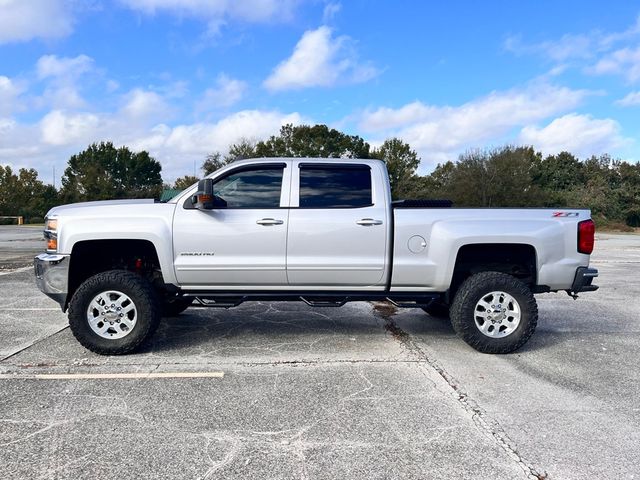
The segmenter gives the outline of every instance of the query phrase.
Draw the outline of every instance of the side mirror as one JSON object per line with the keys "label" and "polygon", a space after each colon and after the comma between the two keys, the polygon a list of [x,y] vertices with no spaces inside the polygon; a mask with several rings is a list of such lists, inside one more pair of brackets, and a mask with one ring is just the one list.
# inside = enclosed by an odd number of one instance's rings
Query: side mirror
{"label": "side mirror", "polygon": [[198,189],[195,195],[192,196],[192,203],[196,209],[203,210],[210,210],[216,208],[227,208],[227,201],[213,194],[213,180],[209,178],[198,181]]}

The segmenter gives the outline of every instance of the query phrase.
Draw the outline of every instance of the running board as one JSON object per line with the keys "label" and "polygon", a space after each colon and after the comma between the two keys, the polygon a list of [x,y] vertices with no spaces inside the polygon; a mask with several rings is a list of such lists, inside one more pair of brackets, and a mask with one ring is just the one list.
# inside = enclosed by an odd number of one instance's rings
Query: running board
{"label": "running board", "polygon": [[[234,298],[217,298],[199,297],[195,297],[195,301],[197,305],[206,307],[217,308],[230,308],[238,306],[248,300],[244,297]],[[189,294],[184,296],[190,296]]]}
{"label": "running board", "polygon": [[248,301],[264,301],[268,302],[283,301],[301,301],[310,306],[317,307],[340,307],[349,302],[360,301],[387,301],[398,308],[422,308],[427,307],[441,296],[439,293],[409,292],[391,293],[387,291],[373,292],[283,292],[266,291],[258,292],[229,292],[185,292],[183,296],[194,298],[195,306],[219,308],[232,308]]}

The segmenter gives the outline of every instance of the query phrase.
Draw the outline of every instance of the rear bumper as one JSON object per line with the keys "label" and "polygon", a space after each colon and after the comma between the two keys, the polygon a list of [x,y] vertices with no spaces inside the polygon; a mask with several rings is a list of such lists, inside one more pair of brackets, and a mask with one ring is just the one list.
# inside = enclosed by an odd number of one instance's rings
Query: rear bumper
{"label": "rear bumper", "polygon": [[61,307],[64,311],[68,290],[69,255],[45,254],[38,255],[34,259],[34,267],[36,284],[42,292],[60,304]]}
{"label": "rear bumper", "polygon": [[585,267],[577,267],[576,274],[571,288],[571,292],[576,293],[594,291],[598,289],[598,286],[592,284],[594,278],[598,277],[598,270],[593,268]]}

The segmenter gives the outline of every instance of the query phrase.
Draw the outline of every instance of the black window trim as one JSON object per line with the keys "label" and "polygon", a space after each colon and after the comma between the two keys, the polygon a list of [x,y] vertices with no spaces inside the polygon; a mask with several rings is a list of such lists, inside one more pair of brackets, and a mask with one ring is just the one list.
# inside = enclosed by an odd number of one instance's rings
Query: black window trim
{"label": "black window trim", "polygon": [[359,169],[372,171],[370,165],[363,164],[343,163],[335,163],[299,163],[298,166],[299,169],[305,168],[314,169],[314,167],[317,169],[333,168],[336,169]]}
{"label": "black window trim", "polygon": [[[371,181],[371,203],[357,206],[334,206],[328,207],[324,206],[312,207],[305,206],[289,207],[293,209],[310,210],[323,210],[346,209],[354,209],[369,208],[375,206],[373,202],[373,179],[371,173],[371,166],[366,164],[342,163],[332,163],[304,162],[298,164],[299,170],[306,169],[324,169],[328,168],[350,170],[369,170]],[[300,177],[298,180],[298,204],[300,201]]]}
{"label": "black window trim", "polygon": [[[217,182],[224,179],[234,174],[252,170],[277,169],[283,168],[283,181],[284,179],[284,171],[287,167],[287,163],[283,162],[269,162],[271,163],[242,165],[227,172],[214,180]],[[262,210],[285,209],[289,207],[278,206],[278,207],[261,208],[251,207],[235,207],[215,208],[211,210]],[[188,196],[183,205],[183,209],[192,210],[197,210],[191,201],[191,196]],[[283,186],[281,183],[281,197],[282,195],[282,190]]]}

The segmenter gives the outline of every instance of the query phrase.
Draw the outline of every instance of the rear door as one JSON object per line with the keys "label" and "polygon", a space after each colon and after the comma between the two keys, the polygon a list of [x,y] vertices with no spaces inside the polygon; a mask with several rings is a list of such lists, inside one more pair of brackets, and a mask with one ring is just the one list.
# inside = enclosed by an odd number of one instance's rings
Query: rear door
{"label": "rear door", "polygon": [[388,212],[384,196],[381,191],[375,192],[371,164],[340,162],[322,164],[301,161],[294,164],[292,170],[292,190],[287,241],[287,274],[289,285],[302,287],[357,288],[383,285],[385,280],[385,258],[387,246]]}

